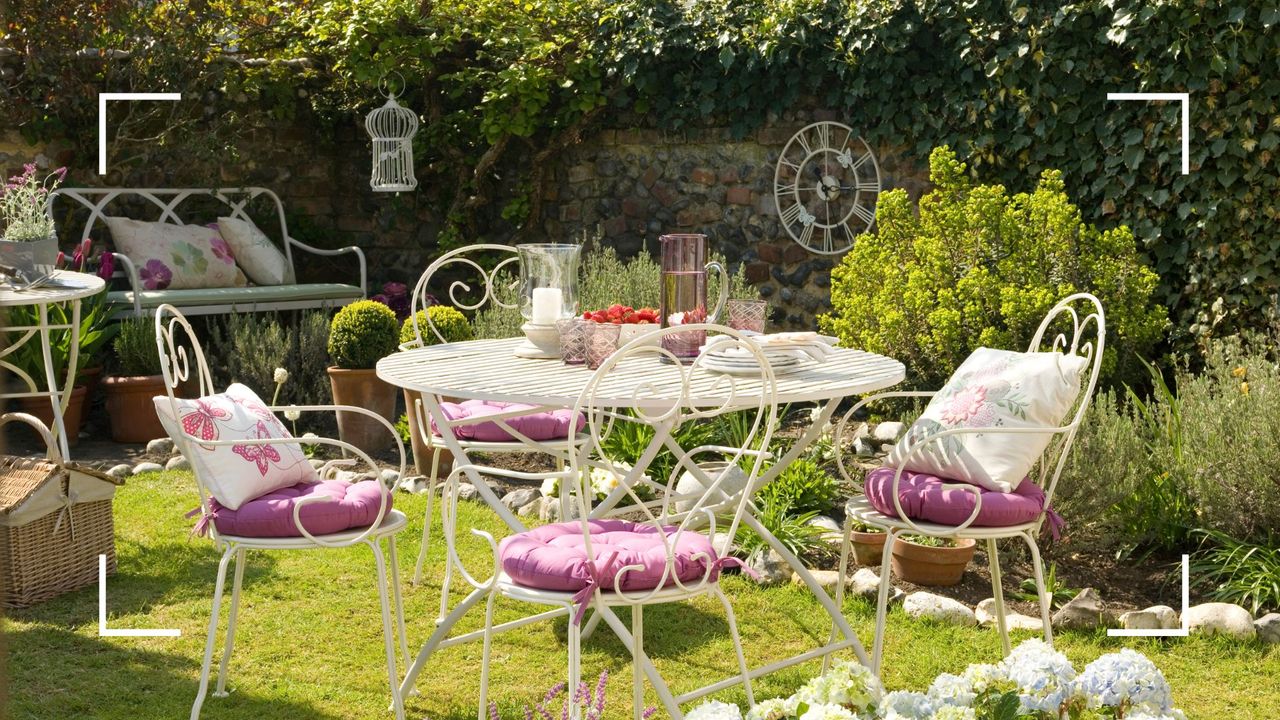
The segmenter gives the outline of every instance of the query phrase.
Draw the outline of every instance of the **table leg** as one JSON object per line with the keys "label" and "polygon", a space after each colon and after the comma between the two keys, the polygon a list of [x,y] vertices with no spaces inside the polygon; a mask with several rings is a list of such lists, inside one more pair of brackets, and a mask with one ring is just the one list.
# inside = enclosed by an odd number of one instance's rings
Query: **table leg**
{"label": "table leg", "polygon": [[[484,500],[514,532],[523,532],[527,527],[504,505],[481,475],[474,468],[469,467],[464,472]],[[453,455],[454,467],[471,466],[471,460],[452,432],[440,432],[440,438]],[[422,393],[421,396],[425,407],[430,416],[436,421],[437,427],[446,428],[449,422],[441,410],[439,398],[429,393]]]}
{"label": "table leg", "polygon": [[39,320],[39,337],[43,359],[46,384],[51,410],[52,425],[50,429],[58,444],[63,459],[69,458],[69,449],[64,418],[65,410],[69,402],[75,375],[69,375],[65,391],[60,393],[51,354],[51,330],[48,317],[48,305],[41,302],[38,306]]}

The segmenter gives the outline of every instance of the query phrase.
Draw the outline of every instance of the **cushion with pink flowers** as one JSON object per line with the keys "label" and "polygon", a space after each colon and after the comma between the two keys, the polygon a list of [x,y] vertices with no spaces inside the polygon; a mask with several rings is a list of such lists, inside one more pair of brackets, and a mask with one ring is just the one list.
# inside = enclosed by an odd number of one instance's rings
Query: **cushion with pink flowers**
{"label": "cushion with pink flowers", "polygon": [[[293,517],[295,506],[300,499],[323,495],[329,497],[329,502],[316,502],[305,505],[299,510],[299,519],[305,529],[313,535],[321,535],[368,527],[377,519],[382,502],[382,491],[378,481],[351,482],[335,480],[329,480],[317,483],[301,483],[273,491],[245,502],[237,509],[226,508],[215,499],[210,506],[210,518],[219,534],[243,537],[301,537]],[[388,493],[386,500],[387,510],[391,510],[392,498]]]}
{"label": "cushion with pink flowers", "polygon": [[295,280],[293,270],[286,257],[265,234],[253,222],[230,217],[218,217],[217,228],[222,237],[231,247],[237,263],[249,278],[258,285],[272,285],[293,284]]}
{"label": "cushion with pink flowers", "polygon": [[1058,428],[1080,394],[1080,377],[1088,358],[1056,352],[1015,352],[979,347],[960,366],[889,455],[885,464],[969,483],[1000,492],[1013,492],[1052,440],[1053,433],[1014,434],[995,432],[949,435],[930,442],[920,452],[909,452],[924,440],[943,431],[959,428]]}
{"label": "cushion with pink flowers", "polygon": [[105,221],[111,233],[115,249],[133,262],[138,272],[141,290],[150,290],[243,287],[247,282],[244,274],[237,268],[232,250],[215,227],[158,222],[144,222],[121,217],[106,217]]}
{"label": "cushion with pink flowers", "polygon": [[[250,388],[240,384],[232,384],[222,393],[196,399],[177,399],[172,401],[166,396],[157,396],[153,400],[162,425],[191,463],[193,470],[208,492],[224,507],[235,510],[248,500],[303,482],[316,482],[320,479],[301,448],[284,426]],[[207,445],[202,442],[217,441],[258,440],[263,439],[289,439],[289,441],[266,444],[236,444]]]}
{"label": "cushion with pink flowers", "polygon": [[[570,422],[574,415],[571,409],[558,409],[507,418],[502,420],[516,431],[535,441],[567,438]],[[497,401],[468,400],[461,403],[441,402],[441,411],[449,420],[474,419],[506,412],[521,410],[533,410],[535,406]],[[509,431],[496,422],[490,421],[454,426],[453,431],[457,438],[480,442],[508,442],[516,440]],[[579,415],[578,428],[585,428],[585,418]],[[440,434],[433,419],[432,424],[432,434]]]}
{"label": "cushion with pink flowers", "polygon": [[[954,482],[931,474],[904,471],[898,484],[898,495],[904,514],[914,520],[956,526],[966,521],[972,513],[977,500],[973,492],[960,488],[943,488]],[[972,527],[1007,527],[1035,521],[1044,509],[1045,494],[1033,481],[1026,479],[1010,493],[981,489],[982,503]],[[870,504],[880,512],[890,517],[899,517],[893,502],[893,484],[896,468],[881,467],[868,473],[864,482],[865,493]]]}

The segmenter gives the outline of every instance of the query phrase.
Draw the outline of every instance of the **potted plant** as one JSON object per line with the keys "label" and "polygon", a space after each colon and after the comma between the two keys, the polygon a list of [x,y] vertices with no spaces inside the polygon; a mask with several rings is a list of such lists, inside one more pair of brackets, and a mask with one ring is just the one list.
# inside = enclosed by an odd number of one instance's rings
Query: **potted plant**
{"label": "potted plant", "polygon": [[22,271],[29,279],[53,269],[58,253],[54,221],[45,211],[47,197],[66,177],[66,168],[60,168],[39,179],[35,163],[28,163],[21,174],[11,177],[0,193],[0,222],[4,227],[0,242],[0,264]]}
{"label": "potted plant", "polygon": [[[417,343],[420,332],[422,345],[437,345],[441,340],[431,329],[432,324],[444,338],[444,342],[460,342],[473,339],[474,331],[471,324],[461,312],[451,306],[441,305],[432,305],[423,311],[418,311],[414,317],[407,318],[401,326],[399,338],[402,347]],[[417,473],[425,476],[431,469],[428,459],[433,450],[440,453],[438,472],[447,472],[452,465],[452,453],[446,448],[433,448],[419,432],[418,425],[414,417],[417,394],[406,389],[403,392],[406,410],[406,420]],[[414,326],[416,316],[417,332]]]}
{"label": "potted plant", "polygon": [[850,538],[855,561],[860,566],[880,566],[883,558],[883,551],[886,535],[883,529],[855,520],[851,524]]}
{"label": "potted plant", "polygon": [[153,325],[147,318],[133,318],[121,322],[113,343],[115,359],[112,375],[104,379],[102,384],[106,398],[106,408],[111,421],[112,440],[123,443],[141,443],[167,435],[156,414],[153,397],[165,394],[165,384]]}
{"label": "potted plant", "polygon": [[[384,304],[370,300],[361,300],[345,306],[335,316],[331,324],[327,348],[333,364],[327,370],[335,404],[363,407],[395,423],[395,387],[379,379],[374,368],[378,360],[396,351],[400,327],[394,312]],[[380,452],[392,444],[394,439],[379,423],[365,415],[347,412],[337,412],[340,439],[368,453]]]}
{"label": "potted plant", "polygon": [[965,569],[975,552],[975,541],[971,539],[952,539],[910,534],[898,536],[893,545],[891,562],[893,573],[909,583],[926,586],[951,586],[960,583]]}

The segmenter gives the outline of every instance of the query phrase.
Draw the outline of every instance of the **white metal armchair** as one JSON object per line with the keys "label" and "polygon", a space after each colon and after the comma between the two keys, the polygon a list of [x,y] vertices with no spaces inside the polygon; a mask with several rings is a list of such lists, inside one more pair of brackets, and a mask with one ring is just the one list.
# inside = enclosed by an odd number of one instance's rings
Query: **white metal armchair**
{"label": "white metal armchair", "polygon": [[[859,522],[883,529],[886,533],[878,592],[872,667],[878,673],[881,665],[894,542],[904,533],[942,538],[984,541],[990,569],[997,625],[1006,656],[1010,651],[997,540],[1020,537],[1030,550],[1046,643],[1052,643],[1049,597],[1045,589],[1043,567],[1036,539],[1046,519],[1054,519],[1050,506],[1062,470],[1076,434],[1086,414],[1097,381],[1105,345],[1105,314],[1099,301],[1092,295],[1081,293],[1065,298],[1050,310],[1031,341],[1028,351],[1057,351],[1084,359],[1087,376],[1064,425],[1053,427],[959,427],[917,437],[908,436],[898,450],[902,459],[893,475],[890,496],[895,512],[892,516],[876,509],[865,493],[854,497],[847,506],[836,593],[836,604],[842,603],[853,522]],[[975,522],[982,510],[983,491],[974,484],[955,482],[940,487],[974,494],[973,508],[965,520],[954,525],[913,520],[904,509],[900,493],[904,470],[911,460],[947,438],[977,435],[1006,436],[1012,444],[1030,436],[1052,437],[1027,479],[1043,490],[1044,500],[1035,517],[1013,525],[983,526]],[[930,398],[937,393],[928,391],[881,393],[861,400],[843,416],[836,429],[837,447],[854,413],[869,402],[893,398]],[[839,469],[850,479],[841,455]]]}
{"label": "white metal armchair", "polygon": [[[580,648],[585,629],[579,625],[587,610],[594,611],[630,650],[633,660],[633,713],[638,720],[643,713],[644,681],[647,677],[670,718],[683,718],[680,705],[740,683],[752,702],[751,679],[772,670],[773,666],[748,670],[731,604],[719,586],[720,570],[738,562],[711,544],[718,525],[730,538],[753,511],[750,501],[768,454],[753,448],[767,448],[777,420],[776,387],[772,371],[755,344],[743,343],[763,366],[761,373],[741,378],[714,374],[699,364],[659,363],[659,357],[674,361],[672,354],[641,339],[622,347],[597,370],[580,395],[575,407],[585,420],[585,434],[571,433],[569,463],[565,469],[541,474],[489,469],[484,471],[527,481],[554,479],[572,502],[578,519],[524,531],[498,542],[485,531],[471,531],[488,542],[494,558],[488,579],[466,567],[456,544],[457,493],[446,491],[445,528],[450,564],[473,589],[437,629],[412,663],[400,692],[408,692],[427,659],[438,649],[479,639],[483,642],[479,718],[486,718],[490,655],[494,634],[541,620],[568,616],[569,717],[577,720],[582,709],[572,693],[581,679]],[[732,676],[676,696],[644,652],[644,608],[648,605],[683,601],[702,595],[713,595],[724,607],[739,669]],[[683,449],[673,437],[683,423],[702,423],[732,411],[747,413],[744,448],[709,446]],[[607,438],[625,422],[653,427],[654,434],[632,468],[610,461]],[[623,398],[611,384],[612,370],[622,363],[652,365],[652,379]],[[497,625],[494,620],[494,606],[502,598],[552,607],[544,612]],[[449,629],[480,600],[485,601],[485,624],[482,630],[448,638]],[[676,462],[668,477],[648,478],[644,472],[655,456],[669,450]],[[712,455],[744,470],[744,476],[722,471],[711,476],[699,460]],[[592,482],[592,473],[608,472],[612,467],[619,477],[616,487],[604,494]],[[738,342],[738,332],[716,326],[687,326],[664,329],[660,334],[711,328]],[[686,471],[698,478],[699,490],[677,490],[678,480]],[[453,488],[470,466],[456,467],[447,480]],[[624,625],[614,608],[630,608],[631,628]]]}
{"label": "white metal armchair", "polygon": [[[214,697],[226,695],[226,676],[235,638],[241,588],[248,551],[308,550],[368,545],[375,560],[388,675],[396,720],[404,720],[403,706],[398,691],[397,638],[400,656],[408,659],[394,535],[408,524],[404,514],[391,508],[392,488],[379,479],[347,484],[347,488],[370,483],[376,487],[377,511],[369,521],[339,531],[314,534],[309,530],[306,506],[337,500],[318,486],[303,487],[291,508],[291,527],[271,534],[221,532],[218,524],[220,507],[210,491],[212,484],[228,479],[208,477],[200,462],[192,462],[200,500],[198,529],[207,533],[221,552],[201,673],[199,689],[191,711],[192,720],[198,718],[206,696],[219,623],[221,604],[229,562],[236,559],[226,634]],[[167,429],[180,450],[190,459],[197,453],[229,445],[245,459],[267,455],[279,458],[285,445],[297,443],[291,436],[250,439],[219,439],[215,433],[201,433],[199,423],[181,415],[174,389],[189,380],[198,382],[201,400],[215,395],[209,369],[198,338],[184,316],[174,306],[162,305],[156,309],[155,328],[167,394]],[[264,423],[274,420],[274,414],[286,410],[313,412],[357,412],[379,419],[396,440],[402,472],[406,455],[392,425],[366,409],[348,406],[304,406],[270,407],[254,405]],[[377,466],[367,454],[346,442],[325,438],[309,438],[307,442],[339,448],[356,459],[331,461],[319,473],[323,478],[336,468],[363,465],[378,477]],[[390,572],[381,548],[383,539],[387,544]]]}

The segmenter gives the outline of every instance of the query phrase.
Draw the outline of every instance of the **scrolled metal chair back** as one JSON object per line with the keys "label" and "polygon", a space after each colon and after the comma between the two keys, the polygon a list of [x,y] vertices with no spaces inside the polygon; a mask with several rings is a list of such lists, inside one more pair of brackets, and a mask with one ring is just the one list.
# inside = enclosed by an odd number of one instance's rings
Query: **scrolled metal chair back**
{"label": "scrolled metal chair back", "polygon": [[[623,516],[653,528],[666,547],[667,561],[662,580],[652,589],[626,599],[638,603],[671,585],[690,591],[707,582],[717,567],[711,558],[703,558],[706,572],[696,582],[682,581],[675,570],[675,550],[682,534],[702,532],[713,538],[720,526],[731,538],[736,532],[765,471],[768,448],[777,424],[777,384],[773,371],[761,350],[737,331],[717,325],[705,324],[667,328],[628,343],[604,361],[580,394],[568,436],[574,439],[565,480],[578,484],[573,493],[588,552],[592,556],[589,520]],[[661,345],[661,338],[678,332],[713,332],[708,344],[740,347],[760,364],[760,372],[736,377],[707,368],[703,355],[687,366]],[[682,449],[674,439],[675,430],[688,423],[708,423],[734,412],[746,413],[740,448],[710,445]],[[610,435],[621,430],[620,423],[636,423],[653,428],[654,435],[632,468],[621,466],[610,457]],[[666,477],[645,477],[642,470],[664,449],[676,460]],[[622,476],[606,497],[596,502],[592,473],[617,472]],[[699,456],[713,454],[723,459],[726,469],[713,476],[697,462]],[[644,366],[648,379],[636,385],[622,379],[619,367],[634,371],[637,365]],[[693,475],[702,486],[693,492],[679,493],[676,488],[686,472]],[[620,594],[624,574],[638,568],[625,566],[614,580]],[[744,475],[728,471],[739,467]]]}
{"label": "scrolled metal chair back", "polygon": [[1041,458],[1039,465],[1040,479],[1046,496],[1045,507],[1049,507],[1062,471],[1079,428],[1086,415],[1096,388],[1104,356],[1106,333],[1105,312],[1099,299],[1088,293],[1077,293],[1063,299],[1048,311],[1028,346],[1028,352],[1058,352],[1087,359],[1086,375],[1082,375],[1081,391],[1072,410],[1063,424],[1065,431],[1056,435]]}
{"label": "scrolled metal chair back", "polygon": [[[422,274],[413,289],[410,314],[416,340],[408,346],[418,346],[448,341],[427,312],[427,327],[421,327],[417,313],[434,305],[446,305],[463,311],[474,312],[490,305],[513,310],[519,306],[512,300],[507,299],[505,293],[514,289],[514,285],[504,286],[505,273],[518,270],[519,256],[514,246],[495,244],[475,244],[447,252],[432,262]],[[495,253],[500,259],[488,270],[476,256]],[[444,287],[435,287],[446,274],[454,278]]]}

